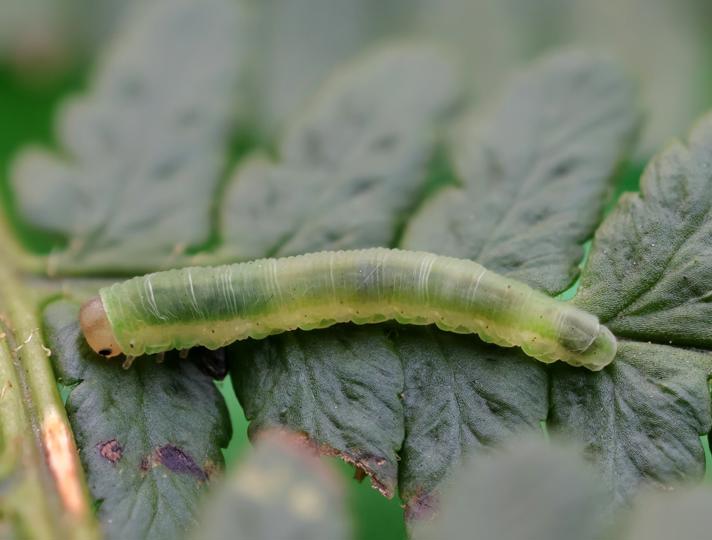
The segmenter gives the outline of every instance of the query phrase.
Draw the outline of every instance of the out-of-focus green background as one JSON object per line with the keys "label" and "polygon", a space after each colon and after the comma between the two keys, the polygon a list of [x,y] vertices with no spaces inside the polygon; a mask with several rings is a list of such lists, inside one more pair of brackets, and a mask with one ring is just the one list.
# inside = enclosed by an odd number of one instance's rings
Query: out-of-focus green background
{"label": "out-of-focus green background", "polygon": [[[648,157],[670,138],[683,135],[694,118],[712,105],[712,3],[707,0],[446,0],[243,0],[259,11],[257,35],[263,42],[254,48],[259,51],[261,100],[255,104],[250,124],[255,132],[246,139],[270,145],[288,117],[293,114],[333,67],[347,60],[375,42],[394,37],[422,37],[443,42],[452,49],[473,103],[494,93],[512,71],[551,47],[575,45],[611,52],[639,80],[646,121],[634,158],[622,168],[616,193],[637,188],[639,176]],[[56,239],[46,233],[29,229],[12,213],[12,197],[7,182],[13,155],[27,143],[53,144],[53,117],[61,98],[86,88],[100,51],[118,26],[131,0],[3,0],[0,6],[0,197],[23,241],[35,250],[48,251]],[[354,473],[348,466],[338,463],[346,478],[358,538],[372,540],[405,538],[400,501],[387,501],[367,484],[348,480]],[[229,405],[235,435],[225,454],[230,465],[247,446],[247,426],[229,380],[219,383]]]}

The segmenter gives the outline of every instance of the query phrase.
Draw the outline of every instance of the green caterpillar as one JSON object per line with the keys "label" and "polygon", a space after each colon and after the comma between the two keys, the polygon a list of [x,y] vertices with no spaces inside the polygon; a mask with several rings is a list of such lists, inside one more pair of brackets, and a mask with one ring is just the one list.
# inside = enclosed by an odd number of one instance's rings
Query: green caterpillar
{"label": "green caterpillar", "polygon": [[262,337],[299,328],[308,330],[350,321],[359,324],[376,323],[391,319],[408,324],[434,324],[446,331],[478,334],[483,340],[503,346],[519,346],[527,354],[547,363],[562,360],[572,365],[599,370],[612,361],[616,352],[616,338],[593,315],[547,296],[522,283],[497,275],[475,262],[420,252],[376,248],[361,250],[317,253],[277,259],[267,259],[210,268],[186,268],[150,274],[101,289],[99,295],[85,304],[80,313],[81,327],[90,346],[101,355],[111,357],[123,353],[130,357],[176,349],[187,349],[199,345],[215,349],[237,340]]}

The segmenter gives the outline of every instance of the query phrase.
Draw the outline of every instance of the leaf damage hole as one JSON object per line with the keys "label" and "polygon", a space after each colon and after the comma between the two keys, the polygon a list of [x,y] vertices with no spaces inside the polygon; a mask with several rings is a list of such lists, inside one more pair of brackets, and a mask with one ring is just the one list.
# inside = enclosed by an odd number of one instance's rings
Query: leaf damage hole
{"label": "leaf damage hole", "polygon": [[101,456],[108,461],[113,464],[117,463],[121,459],[123,455],[123,448],[116,439],[112,439],[98,444],[97,447]]}
{"label": "leaf damage hole", "polygon": [[394,494],[394,490],[390,483],[381,479],[381,473],[380,469],[387,464],[387,460],[383,457],[367,453],[351,453],[338,450],[328,445],[318,443],[309,439],[309,441],[317,450],[320,454],[330,456],[336,456],[354,467],[354,478],[361,483],[367,476],[370,480],[373,487],[388,499],[392,498]]}

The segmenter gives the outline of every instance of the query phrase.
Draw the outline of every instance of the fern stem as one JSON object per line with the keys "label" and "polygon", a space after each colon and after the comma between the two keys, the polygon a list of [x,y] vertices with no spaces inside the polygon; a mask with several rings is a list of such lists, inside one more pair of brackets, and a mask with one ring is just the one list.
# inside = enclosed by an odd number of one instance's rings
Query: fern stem
{"label": "fern stem", "polygon": [[0,516],[8,528],[12,522],[13,531],[7,531],[0,527],[0,533],[4,532],[10,537],[19,537],[52,538],[55,525],[46,500],[43,496],[44,489],[38,470],[39,459],[35,447],[31,443],[33,437],[30,424],[23,402],[21,385],[17,376],[15,360],[8,342],[8,329],[0,323],[0,482],[10,484],[9,495],[2,498],[2,512]]}
{"label": "fern stem", "polygon": [[[0,341],[0,412],[3,442],[2,457],[15,461],[26,485],[14,495],[14,508],[29,519],[22,526],[32,527],[30,537],[49,538],[93,539],[99,536],[97,524],[92,514],[90,500],[78,454],[49,360],[49,351],[43,343],[40,320],[34,303],[30,300],[12,271],[0,263],[0,316],[3,337]],[[46,533],[52,534],[38,534],[43,527]],[[37,515],[28,513],[37,508]]]}

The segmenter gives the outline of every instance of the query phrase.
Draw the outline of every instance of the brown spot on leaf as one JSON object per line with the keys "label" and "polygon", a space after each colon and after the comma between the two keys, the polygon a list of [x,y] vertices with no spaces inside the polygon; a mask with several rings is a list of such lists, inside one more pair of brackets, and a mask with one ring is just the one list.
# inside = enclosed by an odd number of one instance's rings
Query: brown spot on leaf
{"label": "brown spot on leaf", "polygon": [[117,463],[121,458],[123,454],[123,449],[116,439],[112,439],[98,444],[97,447],[101,456],[113,464]]}
{"label": "brown spot on leaf", "polygon": [[406,521],[420,521],[426,519],[431,519],[437,512],[439,503],[437,495],[431,492],[420,492],[408,500],[405,505],[404,513]]}
{"label": "brown spot on leaf", "polygon": [[156,449],[155,454],[155,460],[160,463],[173,472],[181,474],[187,474],[195,478],[200,481],[207,481],[208,475],[196,463],[193,458],[178,447],[170,444],[167,444]]}

